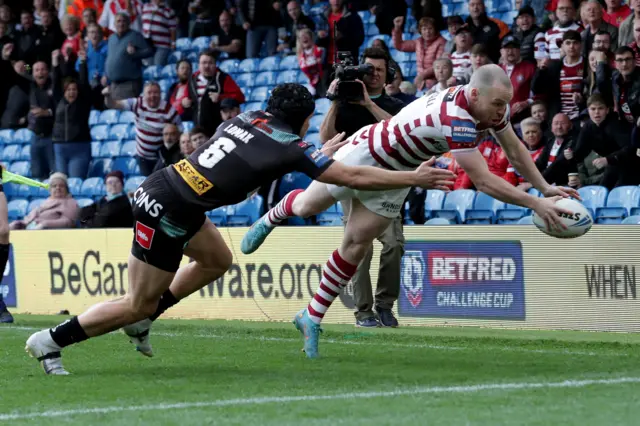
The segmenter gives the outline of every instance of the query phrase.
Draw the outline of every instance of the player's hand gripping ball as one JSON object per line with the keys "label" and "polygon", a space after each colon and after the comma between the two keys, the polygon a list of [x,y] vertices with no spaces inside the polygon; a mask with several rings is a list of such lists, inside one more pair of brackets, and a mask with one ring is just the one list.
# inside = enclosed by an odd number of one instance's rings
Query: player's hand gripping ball
{"label": "player's hand gripping ball", "polygon": [[537,228],[546,234],[558,238],[575,238],[586,234],[591,228],[593,224],[593,219],[588,209],[579,201],[568,198],[564,198],[557,201],[555,205],[573,213],[571,214],[560,213],[561,222],[566,226],[566,229],[547,229],[545,222],[536,212],[533,216],[533,223]]}

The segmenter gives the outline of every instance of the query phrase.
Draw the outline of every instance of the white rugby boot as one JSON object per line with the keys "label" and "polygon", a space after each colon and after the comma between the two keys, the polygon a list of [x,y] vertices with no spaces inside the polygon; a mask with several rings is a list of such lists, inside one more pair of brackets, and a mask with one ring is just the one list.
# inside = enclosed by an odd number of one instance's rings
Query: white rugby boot
{"label": "white rugby boot", "polygon": [[123,332],[129,337],[130,342],[136,346],[136,350],[145,356],[149,357],[153,357],[153,350],[150,341],[149,333],[152,323],[151,319],[145,319],[122,328]]}
{"label": "white rugby boot", "polygon": [[33,333],[27,341],[25,349],[28,354],[39,361],[43,368],[45,373],[49,375],[69,375],[70,373],[64,369],[61,359],[61,349],[53,340],[48,329]]}

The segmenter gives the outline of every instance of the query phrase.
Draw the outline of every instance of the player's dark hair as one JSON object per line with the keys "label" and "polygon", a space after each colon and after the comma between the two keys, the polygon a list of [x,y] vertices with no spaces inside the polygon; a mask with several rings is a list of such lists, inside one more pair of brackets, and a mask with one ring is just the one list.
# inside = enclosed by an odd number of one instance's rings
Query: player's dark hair
{"label": "player's dark hair", "polygon": [[268,101],[267,107],[265,111],[290,126],[294,134],[299,134],[306,119],[312,115],[315,109],[315,103],[312,96],[306,87],[302,85],[294,83],[285,83],[277,86],[273,91]]}
{"label": "player's dark hair", "polygon": [[598,93],[594,93],[589,97],[587,101],[587,105],[588,107],[594,104],[598,103],[607,106],[607,102],[605,98],[605,97]]}
{"label": "player's dark hair", "polygon": [[615,51],[615,55],[623,55],[627,53],[630,53],[634,59],[636,55],[634,51],[631,47],[627,46],[621,46]]}

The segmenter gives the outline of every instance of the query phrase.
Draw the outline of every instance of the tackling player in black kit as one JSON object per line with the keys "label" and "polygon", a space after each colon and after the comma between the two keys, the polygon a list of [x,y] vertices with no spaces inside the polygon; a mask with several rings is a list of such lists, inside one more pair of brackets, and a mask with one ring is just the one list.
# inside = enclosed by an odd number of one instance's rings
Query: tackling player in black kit
{"label": "tackling player in black kit", "polygon": [[[150,175],[135,192],[133,210],[135,220],[133,245],[128,263],[129,292],[123,297],[97,304],[81,315],[72,318],[53,328],[34,333],[27,341],[26,350],[39,360],[47,374],[68,375],[61,362],[61,348],[139,322],[138,330],[148,332],[151,322],[169,307],[223,275],[232,264],[232,255],[215,226],[206,218],[205,211],[240,202],[262,185],[293,171],[300,171],[319,181],[360,189],[379,190],[416,186],[427,188],[453,184],[454,175],[450,172],[429,167],[425,164],[412,172],[394,172],[366,166],[347,166],[329,158],[342,144],[343,133],[330,141],[319,151],[299,138],[306,133],[316,105],[307,89],[297,84],[285,84],[275,88],[265,111],[245,113],[222,124],[213,137],[188,158]],[[136,335],[136,327],[126,327],[126,331],[144,354],[151,356],[151,348],[144,333]],[[179,269],[183,254],[195,260]]]}

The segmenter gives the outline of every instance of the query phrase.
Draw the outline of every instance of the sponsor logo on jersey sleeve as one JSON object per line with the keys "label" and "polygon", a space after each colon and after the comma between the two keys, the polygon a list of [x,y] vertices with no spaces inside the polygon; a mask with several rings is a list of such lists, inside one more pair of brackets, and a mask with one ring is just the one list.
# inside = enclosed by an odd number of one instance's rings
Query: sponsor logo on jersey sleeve
{"label": "sponsor logo on jersey sleeve", "polygon": [[319,150],[314,147],[316,146],[311,146],[305,150],[305,156],[311,160],[317,167],[323,167],[330,159],[323,153]]}
{"label": "sponsor logo on jersey sleeve", "polygon": [[450,102],[454,100],[458,87],[454,87],[456,86],[449,88],[444,98],[444,102]]}
{"label": "sponsor logo on jersey sleeve", "polygon": [[474,144],[476,140],[477,136],[477,132],[474,124],[470,121],[456,120],[452,120],[451,125],[452,137],[454,144]]}
{"label": "sponsor logo on jersey sleeve", "polygon": [[136,242],[143,248],[147,250],[151,248],[153,237],[155,233],[154,229],[139,222],[136,222],[136,230],[135,234]]}

